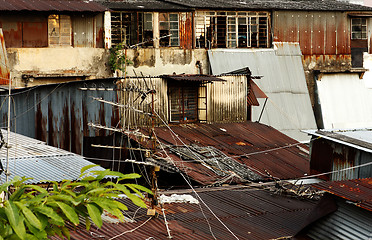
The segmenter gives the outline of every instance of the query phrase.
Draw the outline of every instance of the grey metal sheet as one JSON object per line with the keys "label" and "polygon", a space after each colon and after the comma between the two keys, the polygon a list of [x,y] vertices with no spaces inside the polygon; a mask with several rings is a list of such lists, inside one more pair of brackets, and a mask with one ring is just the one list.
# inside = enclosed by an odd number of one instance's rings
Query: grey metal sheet
{"label": "grey metal sheet", "polygon": [[334,239],[340,239],[344,240],[355,239],[370,239],[372,235],[372,216],[371,212],[359,208],[350,204],[345,203],[343,200],[338,201],[339,207],[337,211],[333,213],[312,225],[307,233],[308,236],[315,240]]}
{"label": "grey metal sheet", "polygon": [[[9,180],[11,180],[16,176],[23,176],[33,178],[26,181],[26,183],[30,184],[34,184],[43,183],[50,181],[55,181],[60,182],[65,179],[72,180],[77,180],[80,175],[80,170],[85,166],[91,165],[92,163],[86,160],[81,156],[73,154],[67,154],[69,155],[59,156],[31,157],[14,158],[9,160],[9,171],[10,173]],[[6,179],[4,172],[0,177],[1,182],[4,183]],[[97,166],[90,170],[105,170],[101,167]],[[5,169],[6,163],[6,159],[2,159],[1,161]]]}
{"label": "grey metal sheet", "polygon": [[359,73],[341,73],[339,74],[325,74],[316,82],[317,86],[319,99],[321,107],[323,124],[325,129],[341,129],[364,128],[372,127],[372,109],[370,105],[372,101],[372,89],[366,86],[367,79],[359,79]]}
{"label": "grey metal sheet", "polygon": [[[225,49],[209,50],[208,53],[212,70],[212,74],[218,74],[227,73],[242,68],[249,67],[253,75],[264,76],[260,79],[255,81],[258,86],[265,92],[268,97],[268,101],[264,111],[260,122],[271,126],[293,138],[299,141],[306,141],[310,138],[300,131],[306,129],[317,129],[308,91],[301,59],[299,46],[295,44],[286,47],[286,43],[281,43],[277,49]],[[257,121],[261,113],[265,99],[259,99],[260,105],[252,108],[252,121]]]}

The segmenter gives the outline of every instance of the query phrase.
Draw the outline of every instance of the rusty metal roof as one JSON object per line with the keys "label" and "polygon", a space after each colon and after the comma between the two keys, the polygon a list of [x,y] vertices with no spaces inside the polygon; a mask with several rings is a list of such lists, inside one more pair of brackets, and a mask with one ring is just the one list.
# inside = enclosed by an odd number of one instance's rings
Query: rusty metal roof
{"label": "rusty metal roof", "polygon": [[163,75],[159,76],[167,80],[184,81],[204,81],[208,82],[217,81],[222,81],[226,82],[226,80],[211,75],[195,74],[183,74],[177,75],[173,74],[175,75]]}
{"label": "rusty metal roof", "polygon": [[298,10],[331,11],[371,11],[372,9],[371,7],[355,4],[349,3],[344,1],[328,0],[327,1],[323,0],[227,0],[202,0],[204,1],[196,0],[168,0],[167,2],[175,4],[179,4],[190,8],[213,9],[221,10],[226,9],[232,9],[243,10],[247,9],[260,10]]}
{"label": "rusty metal roof", "polygon": [[[255,122],[244,122],[240,123],[202,124],[186,124],[170,126],[171,130],[166,127],[159,127],[155,128],[155,133],[171,160],[165,158],[161,148],[159,146],[157,158],[162,164],[175,165],[189,177],[200,184],[205,185],[228,182],[241,182],[242,178],[246,180],[256,181],[265,178],[269,175],[282,179],[289,179],[303,176],[309,173],[309,164],[308,147],[266,125]],[[141,142],[144,147],[151,147],[151,142]],[[227,162],[229,166],[221,166]],[[141,130],[147,135],[146,130]],[[212,163],[219,161],[216,165]]]}
{"label": "rusty metal roof", "polygon": [[[177,202],[163,203],[163,207],[172,239],[234,239],[232,232],[238,239],[275,239],[293,236],[307,224],[307,217],[316,207],[317,201],[305,200],[278,195],[266,190],[248,187],[229,186],[229,187],[218,188],[196,189],[198,194],[214,213],[229,229],[228,231],[205,206],[196,195],[190,190],[166,191],[158,193],[168,196],[179,196],[186,195],[190,198],[199,199],[199,202]],[[129,208],[125,215],[130,221],[116,224],[105,222],[101,229],[92,226],[91,230],[87,232],[82,224],[77,227],[76,231],[71,232],[71,240],[95,238],[108,239],[120,235],[117,239],[168,239],[164,216],[160,208],[156,207],[159,217],[150,219],[146,214],[146,209],[141,209],[134,205],[127,199],[119,199]],[[325,212],[319,211],[317,217],[321,217]]]}
{"label": "rusty metal roof", "polygon": [[353,202],[356,206],[372,211],[372,178],[366,178],[364,179],[359,179],[339,181],[328,181],[319,183],[312,186],[319,189]]}
{"label": "rusty metal roof", "polygon": [[0,0],[0,11],[57,11],[80,12],[102,12],[108,9],[100,4],[96,2],[91,1],[71,0]]}
{"label": "rusty metal roof", "polygon": [[172,11],[176,11],[180,10],[184,11],[188,11],[191,9],[189,8],[180,4],[170,3],[165,1],[159,0],[104,0],[102,1],[101,1],[103,5],[113,10],[133,11],[134,10],[147,11],[151,10]]}

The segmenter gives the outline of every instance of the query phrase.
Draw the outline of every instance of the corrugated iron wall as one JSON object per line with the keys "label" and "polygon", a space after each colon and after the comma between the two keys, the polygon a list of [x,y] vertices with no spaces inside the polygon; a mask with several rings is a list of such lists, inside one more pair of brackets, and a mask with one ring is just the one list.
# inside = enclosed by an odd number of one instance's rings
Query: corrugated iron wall
{"label": "corrugated iron wall", "polygon": [[4,85],[9,84],[10,72],[8,66],[8,61],[5,44],[4,42],[4,38],[2,29],[0,28],[0,69],[0,85]]}
{"label": "corrugated iron wall", "polygon": [[311,158],[310,162],[311,174],[325,173],[326,172],[335,171],[334,173],[320,177],[326,180],[330,180],[335,181],[353,179],[370,177],[372,172],[372,165],[366,166],[359,168],[351,169],[344,171],[338,171],[348,168],[360,165],[372,161],[372,154],[344,145],[336,143],[323,139],[317,139],[312,142]]}
{"label": "corrugated iron wall", "polygon": [[346,12],[315,12],[285,11],[276,11],[273,15],[274,33],[273,41],[284,42],[299,42],[300,44],[301,50],[304,55],[320,55],[351,54],[350,43],[350,36],[348,16]]}
{"label": "corrugated iron wall", "polygon": [[[117,126],[119,122],[119,109],[92,99],[92,97],[102,98],[108,101],[118,102],[116,91],[102,90],[93,91],[85,90],[81,90],[78,88],[90,88],[92,89],[99,88],[103,89],[116,87],[111,80],[94,80],[90,81],[74,82],[41,86],[31,89],[22,89],[14,91],[12,96],[11,125],[11,130],[24,135],[44,141],[53,146],[62,148],[79,154],[83,153],[84,138],[88,137],[106,137],[113,133],[106,130],[98,130],[88,126],[90,122],[107,126]],[[5,102],[0,110],[1,118],[1,128],[7,125],[7,116],[6,99],[7,95],[3,93],[0,97],[1,102]]]}
{"label": "corrugated iron wall", "polygon": [[[154,95],[154,109],[165,122],[168,122],[168,97],[167,93],[168,89],[166,80],[158,77],[152,78],[147,77],[143,78],[128,78],[121,83],[121,92],[120,94],[121,104],[129,106],[121,111],[121,122],[123,127],[151,126],[151,117],[147,114],[144,113],[151,113],[152,109],[152,94],[147,92],[151,89],[153,89],[157,92]],[[156,114],[156,121],[155,125],[159,126],[163,124]],[[138,112],[137,110],[143,111],[143,113]]]}
{"label": "corrugated iron wall", "polygon": [[239,75],[235,76],[226,76],[220,77],[227,82],[214,82],[207,85],[207,122],[212,123],[237,122],[243,121],[247,120],[247,81],[245,75]]}
{"label": "corrugated iron wall", "polygon": [[[19,48],[24,47],[48,47],[48,17],[49,13],[37,13],[39,14],[27,13],[17,14],[11,13],[13,14],[2,14],[0,17],[0,27],[3,27],[5,42],[7,47]],[[103,42],[104,38],[103,33],[103,14],[89,13],[85,13],[83,14],[74,14],[70,15],[72,20],[72,31],[73,47],[103,47]]]}
{"label": "corrugated iron wall", "polygon": [[[129,78],[122,83],[121,102],[124,105],[128,105],[128,108],[120,114],[122,118],[121,122],[123,126],[131,127],[142,126],[151,126],[151,118],[145,114],[137,112],[134,109],[140,110],[146,113],[151,113],[151,94],[148,94],[142,103],[142,95],[138,90],[145,90],[153,86],[156,91],[154,104],[155,110],[165,122],[169,122],[168,91],[168,86],[167,81],[160,78],[145,78]],[[225,82],[215,82],[207,84],[207,123],[213,123],[236,122],[246,121],[247,117],[247,81],[245,75],[237,75],[233,76],[227,76],[219,77],[227,81]],[[160,119],[156,119],[156,126],[160,126],[164,124]],[[200,106],[200,101],[198,108],[204,109],[206,106]]]}

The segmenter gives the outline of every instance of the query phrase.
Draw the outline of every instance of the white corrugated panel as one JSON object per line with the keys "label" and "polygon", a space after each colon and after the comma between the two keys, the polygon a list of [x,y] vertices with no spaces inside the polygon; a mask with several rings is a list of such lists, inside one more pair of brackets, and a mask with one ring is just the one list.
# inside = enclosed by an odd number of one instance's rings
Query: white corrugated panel
{"label": "white corrugated panel", "polygon": [[346,203],[342,200],[338,202],[339,207],[337,211],[322,219],[318,221],[312,225],[307,233],[308,236],[315,240],[329,240],[333,239],[352,240],[361,240],[363,239],[368,240],[372,238],[372,214],[368,211]]}
{"label": "white corrugated panel", "polygon": [[330,74],[324,75],[321,79],[317,81],[318,94],[322,112],[324,128],[327,129],[334,129],[361,128],[372,127],[372,109],[371,105],[372,99],[372,89],[366,87],[364,80],[359,79],[359,75],[351,73],[349,74],[341,73],[343,74]]}
{"label": "white corrugated panel", "polygon": [[[305,141],[310,139],[306,134],[300,131],[304,129],[317,129],[314,116],[306,83],[301,57],[295,49],[300,47],[297,45],[293,45],[286,47],[286,43],[276,44],[275,49],[225,49],[209,50],[208,53],[213,74],[221,74],[244,68],[249,67],[254,76],[262,76],[262,79],[255,81],[260,88],[264,91],[269,98],[260,122],[273,127],[287,135],[299,141]],[[252,121],[258,121],[264,103],[264,99],[259,99],[260,106],[253,107],[252,116]]]}

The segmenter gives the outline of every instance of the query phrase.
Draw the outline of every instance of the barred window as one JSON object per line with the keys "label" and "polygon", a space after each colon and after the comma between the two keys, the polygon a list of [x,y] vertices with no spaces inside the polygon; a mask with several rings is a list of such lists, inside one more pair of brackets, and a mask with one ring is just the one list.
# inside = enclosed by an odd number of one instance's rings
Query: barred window
{"label": "barred window", "polygon": [[154,46],[152,41],[153,37],[153,13],[136,12],[138,13],[122,12],[111,12],[111,31],[112,45],[114,46],[120,43],[124,43],[125,45],[129,46],[141,43],[141,46]]}
{"label": "barred window", "polygon": [[179,46],[179,17],[178,13],[160,13],[159,16],[159,22],[160,38],[161,36],[160,42],[160,46],[166,47],[171,46]]}
{"label": "barred window", "polygon": [[367,39],[367,19],[365,18],[352,18],[351,21],[352,28],[352,32],[351,39]]}
{"label": "barred window", "polygon": [[238,48],[251,47],[269,47],[269,14],[265,12],[197,12],[195,16],[196,30],[195,28],[196,48],[233,48],[240,47]]}

